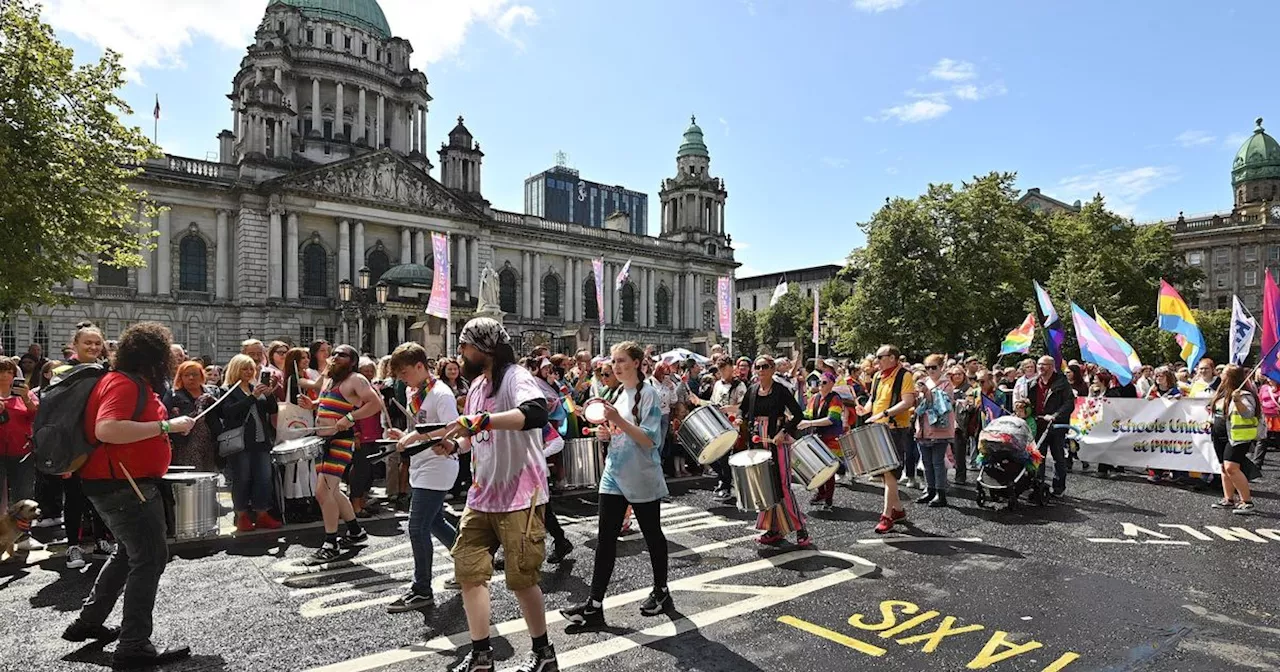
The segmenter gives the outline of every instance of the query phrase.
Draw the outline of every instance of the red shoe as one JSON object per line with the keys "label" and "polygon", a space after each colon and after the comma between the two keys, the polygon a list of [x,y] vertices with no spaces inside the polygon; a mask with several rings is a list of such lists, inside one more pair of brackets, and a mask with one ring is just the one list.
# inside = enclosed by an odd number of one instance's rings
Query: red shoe
{"label": "red shoe", "polygon": [[892,530],[894,526],[894,521],[891,517],[882,515],[880,518],[878,523],[875,528],[875,532],[878,534],[884,534]]}
{"label": "red shoe", "polygon": [[897,509],[893,511],[891,515],[893,521],[897,521],[906,519],[908,513],[903,509]]}
{"label": "red shoe", "polygon": [[804,549],[811,548],[814,544],[814,543],[811,537],[806,536],[798,538],[796,543],[797,547]]}
{"label": "red shoe", "polygon": [[237,513],[235,519],[235,527],[238,532],[247,532],[255,529],[254,523],[247,511],[242,511],[244,512]]}
{"label": "red shoe", "polygon": [[255,520],[255,524],[258,529],[265,529],[272,530],[281,528],[283,524],[279,521],[275,519],[267,512],[259,512]]}
{"label": "red shoe", "polygon": [[767,545],[771,546],[776,545],[784,541],[786,539],[783,535],[775,533],[765,533],[756,538],[756,542],[762,545]]}

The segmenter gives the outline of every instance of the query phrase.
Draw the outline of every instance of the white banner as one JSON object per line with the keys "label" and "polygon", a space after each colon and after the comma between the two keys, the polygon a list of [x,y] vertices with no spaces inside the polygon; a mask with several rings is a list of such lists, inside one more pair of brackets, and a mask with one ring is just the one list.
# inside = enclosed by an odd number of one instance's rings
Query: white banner
{"label": "white banner", "polygon": [[1238,365],[1243,366],[1246,359],[1257,328],[1256,322],[1242,304],[1237,296],[1233,296],[1232,322],[1229,337],[1229,361]]}
{"label": "white banner", "polygon": [[1071,424],[1078,434],[1079,459],[1089,463],[1164,470],[1210,473],[1220,473],[1220,466],[1211,439],[1211,419],[1205,399],[1182,400],[1164,399],[1147,400],[1118,398],[1079,398],[1071,418]]}

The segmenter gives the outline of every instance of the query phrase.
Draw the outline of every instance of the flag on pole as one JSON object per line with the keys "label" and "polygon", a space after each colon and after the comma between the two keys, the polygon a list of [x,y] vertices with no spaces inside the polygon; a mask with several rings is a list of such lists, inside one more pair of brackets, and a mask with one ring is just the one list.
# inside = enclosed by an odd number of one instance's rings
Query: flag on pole
{"label": "flag on pole", "polygon": [[158,121],[161,116],[161,109],[160,104],[158,98],[158,94],[156,94],[153,115],[154,120]]}
{"label": "flag on pole", "polygon": [[1007,335],[1002,344],[999,356],[1017,353],[1028,353],[1033,339],[1035,323],[1035,313],[1029,313],[1021,325]]}
{"label": "flag on pole", "polygon": [[631,264],[630,258],[624,265],[617,275],[615,281],[615,292],[620,292],[624,284],[629,278],[629,271]]}
{"label": "flag on pole", "polygon": [[1157,312],[1159,329],[1174,333],[1182,338],[1178,341],[1182,347],[1181,357],[1193,370],[1205,351],[1205,342],[1191,311],[1176,289],[1162,279],[1158,296]]}
{"label": "flag on pole", "polygon": [[993,399],[985,394],[981,394],[982,408],[982,413],[987,423],[997,418],[1002,417],[1005,413],[1004,409]]}
{"label": "flag on pole", "polygon": [[1280,287],[1271,273],[1270,268],[1265,271],[1265,279],[1262,310],[1262,328],[1260,349],[1264,355],[1259,367],[1262,373],[1270,379],[1280,382],[1280,363],[1275,356],[1267,356],[1267,353],[1272,353],[1276,350],[1275,345],[1280,342]]}
{"label": "flag on pole", "polygon": [[1063,366],[1062,345],[1065,338],[1065,330],[1059,316],[1054,308],[1046,291],[1039,285],[1037,281],[1033,281],[1037,302],[1043,317],[1042,324],[1045,331],[1047,353],[1054,359],[1056,368],[1061,370]]}
{"label": "flag on pole", "polygon": [[721,337],[728,339],[732,337],[732,313],[730,276],[719,277],[717,290],[718,306],[719,328]]}
{"label": "flag on pole", "polygon": [[1127,355],[1110,334],[1078,306],[1072,302],[1071,306],[1073,323],[1081,352],[1082,358],[1110,371],[1123,386],[1131,382],[1133,375],[1129,367]]}
{"label": "flag on pole", "polygon": [[1116,343],[1124,353],[1126,355],[1130,371],[1136,373],[1142,368],[1142,364],[1135,350],[1098,314],[1095,307],[1094,317],[1098,324],[1114,339]]}
{"label": "flag on pole", "polygon": [[814,304],[812,320],[812,338],[815,348],[814,358],[819,356],[818,350],[819,338],[819,296],[815,294],[814,299]]}
{"label": "flag on pole", "polygon": [[770,307],[773,307],[788,291],[788,287],[787,282],[783,279],[776,287],[770,299]]}
{"label": "flag on pole", "polygon": [[427,314],[447,320],[450,316],[451,306],[449,280],[451,276],[450,270],[449,245],[447,233],[432,232],[432,241],[434,272],[431,292],[426,310]]}
{"label": "flag on pole", "polygon": [[599,324],[603,327],[605,323],[605,309],[603,287],[603,258],[592,259],[592,265],[595,282],[595,289]]}
{"label": "flag on pole", "polygon": [[1255,320],[1244,307],[1237,296],[1233,296],[1233,302],[1231,328],[1229,339],[1229,362],[1242,366],[1247,358],[1255,334],[1257,330],[1257,324]]}

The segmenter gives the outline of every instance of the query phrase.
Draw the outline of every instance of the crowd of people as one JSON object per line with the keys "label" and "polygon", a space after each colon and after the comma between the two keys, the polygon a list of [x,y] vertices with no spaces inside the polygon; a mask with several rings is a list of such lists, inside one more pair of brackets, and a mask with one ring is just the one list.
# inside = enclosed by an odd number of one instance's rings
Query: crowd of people
{"label": "crowd of people", "polygon": [[[917,490],[916,504],[946,508],[950,487],[966,483],[974,464],[978,434],[998,412],[1024,418],[1054,464],[1050,491],[1061,496],[1076,461],[1066,427],[1077,396],[1204,398],[1214,415],[1213,438],[1223,465],[1222,498],[1212,505],[1241,515],[1255,512],[1248,483],[1280,434],[1280,389],[1264,377],[1249,381],[1239,366],[1145,367],[1123,386],[1106,370],[1073,361],[1061,368],[1049,357],[989,368],[976,357],[929,354],[913,365],[892,344],[856,361],[732,357],[715,345],[708,356],[665,357],[635,342],[617,343],[605,355],[552,353],[546,346],[518,354],[502,324],[478,317],[462,328],[456,357],[432,358],[420,344],[406,343],[378,360],[347,344],[246,341],[225,366],[188,357],[160,323],[137,323],[112,342],[93,324],[81,323],[61,359],[50,362],[36,345],[20,358],[0,358],[0,448],[9,503],[35,497],[43,514],[34,526],[66,528],[66,566],[79,569],[95,551],[106,558],[80,616],[62,635],[72,641],[120,639],[114,657],[120,667],[163,663],[190,655],[186,647],[156,648],[151,642],[152,608],[168,554],[161,479],[175,466],[222,474],[231,495],[237,531],[278,529],[284,519],[271,452],[301,422],[323,440],[312,491],[324,532],[307,564],[322,566],[357,550],[369,538],[360,521],[386,507],[405,511],[414,568],[410,589],[387,608],[394,614],[433,606],[432,537],[451,550],[455,569],[444,588],[461,591],[473,645],[457,671],[492,670],[488,582],[500,570],[520,603],[534,646],[519,671],[550,672],[559,668],[546,626],[539,571],[544,562],[558,563],[575,550],[555,516],[552,495],[563,489],[562,452],[568,440],[593,437],[606,454],[597,486],[599,517],[589,596],[562,613],[576,627],[604,626],[604,601],[614,569],[619,537],[640,530],[651,561],[654,588],[639,610],[650,617],[672,608],[660,504],[670,499],[668,479],[700,475],[714,478],[713,499],[725,505],[735,501],[729,454],[705,466],[681,439],[680,426],[697,407],[715,406],[739,429],[736,449],[767,448],[780,498],[757,516],[758,543],[776,548],[794,534],[796,547],[812,547],[808,512],[833,508],[837,484],[854,483],[838,438],[870,422],[886,425],[901,466],[870,479],[884,491],[876,533],[887,533],[908,516],[901,489]],[[89,362],[109,367],[84,408],[84,435],[100,448],[72,475],[38,475],[25,458],[43,392],[69,370]],[[790,488],[792,441],[805,434],[815,435],[840,460],[839,476],[820,485],[804,507]],[[1147,479],[1206,486],[1214,476],[1148,471]],[[125,597],[121,628],[106,627],[105,621],[122,592]],[[603,421],[589,423],[582,411],[592,400],[603,400]],[[465,498],[461,517],[447,515],[445,501]],[[395,446],[384,462],[364,459],[389,443]],[[378,478],[386,485],[381,504],[369,495]],[[1097,475],[1108,478],[1122,469],[1098,463]],[[17,547],[30,551],[42,545],[25,534]]]}

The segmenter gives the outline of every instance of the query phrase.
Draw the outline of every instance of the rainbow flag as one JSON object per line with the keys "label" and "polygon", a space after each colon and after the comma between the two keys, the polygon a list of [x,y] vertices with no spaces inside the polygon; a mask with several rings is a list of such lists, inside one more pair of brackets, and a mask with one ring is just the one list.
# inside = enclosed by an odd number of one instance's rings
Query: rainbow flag
{"label": "rainbow flag", "polygon": [[1162,279],[1158,296],[1157,312],[1159,329],[1177,334],[1179,344],[1182,346],[1181,356],[1190,368],[1194,368],[1205,352],[1205,344],[1203,336],[1189,308],[1176,289]]}
{"label": "rainbow flag", "polygon": [[999,356],[1016,353],[1028,353],[1033,339],[1035,323],[1035,313],[1029,313],[1021,325],[1006,336],[1002,344]]}
{"label": "rainbow flag", "polygon": [[1042,325],[1046,332],[1046,351],[1055,360],[1055,365],[1059,370],[1063,370],[1062,344],[1065,338],[1065,331],[1060,318],[1053,306],[1047,293],[1037,282],[1033,281],[1037,302],[1043,317]]}
{"label": "rainbow flag", "polygon": [[1128,385],[1132,380],[1133,374],[1129,367],[1128,356],[1113,336],[1073,302],[1071,306],[1073,323],[1081,352],[1082,358],[1110,371],[1122,385]]}
{"label": "rainbow flag", "polygon": [[1139,371],[1142,366],[1140,359],[1134,349],[1098,314],[1095,307],[1094,316],[1096,321],[1109,335],[1113,337],[1117,344],[1126,355],[1130,371],[1135,372]]}

